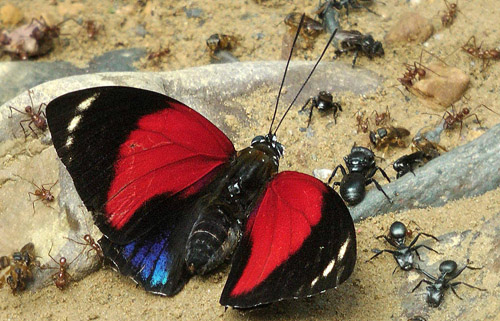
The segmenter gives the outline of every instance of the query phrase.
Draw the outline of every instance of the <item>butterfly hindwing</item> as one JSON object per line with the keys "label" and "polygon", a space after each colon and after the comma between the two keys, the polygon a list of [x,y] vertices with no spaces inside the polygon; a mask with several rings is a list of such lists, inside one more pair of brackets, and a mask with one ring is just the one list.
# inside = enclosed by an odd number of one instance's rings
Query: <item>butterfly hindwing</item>
{"label": "butterfly hindwing", "polygon": [[295,172],[282,172],[275,176],[269,183],[259,203],[250,215],[240,244],[233,258],[231,270],[220,300],[222,305],[240,308],[247,308],[280,300],[310,296],[334,287],[346,280],[353,271],[356,258],[356,242],[354,224],[347,208],[341,198],[330,187],[311,176]]}
{"label": "butterfly hindwing", "polygon": [[192,213],[180,213],[180,215],[173,215],[174,220],[164,220],[146,234],[127,244],[123,245],[114,243],[104,236],[99,242],[106,257],[112,261],[123,275],[131,277],[147,291],[163,295],[172,296],[179,292],[191,277],[185,262],[185,247],[189,232],[196,218]]}
{"label": "butterfly hindwing", "polygon": [[69,93],[55,99],[46,107],[47,119],[57,153],[71,175],[80,196],[89,210],[93,212],[96,224],[112,243],[126,244],[144,234],[168,215],[178,215],[186,205],[186,200],[207,186],[235,153],[232,143],[216,126],[194,110],[167,96],[151,91],[128,87],[111,86],[91,88]]}

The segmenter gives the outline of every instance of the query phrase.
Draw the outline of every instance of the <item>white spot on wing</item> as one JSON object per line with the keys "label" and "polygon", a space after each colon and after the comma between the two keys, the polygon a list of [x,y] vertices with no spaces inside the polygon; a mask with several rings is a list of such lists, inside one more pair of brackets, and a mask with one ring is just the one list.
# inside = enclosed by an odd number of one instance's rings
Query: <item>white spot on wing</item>
{"label": "white spot on wing", "polygon": [[76,115],[71,121],[67,128],[68,132],[71,133],[74,131],[74,130],[78,125],[81,120],[82,116],[80,115]]}
{"label": "white spot on wing", "polygon": [[334,266],[336,262],[335,258],[334,257],[327,266],[323,272],[323,277],[327,277],[331,272],[332,271]]}
{"label": "white spot on wing", "polygon": [[350,238],[347,238],[346,240],[341,247],[339,251],[338,258],[338,260],[342,260],[346,252],[348,244],[349,244]]}
{"label": "white spot on wing", "polygon": [[67,138],[65,146],[68,147],[70,147],[73,143],[73,138],[72,136],[68,136],[68,138]]}
{"label": "white spot on wing", "polygon": [[311,283],[311,287],[314,287],[317,282],[318,282],[319,278],[320,277],[316,277]]}
{"label": "white spot on wing", "polygon": [[99,95],[99,93],[96,93],[82,102],[77,106],[77,108],[79,111],[83,111],[89,108],[90,106],[95,100]]}

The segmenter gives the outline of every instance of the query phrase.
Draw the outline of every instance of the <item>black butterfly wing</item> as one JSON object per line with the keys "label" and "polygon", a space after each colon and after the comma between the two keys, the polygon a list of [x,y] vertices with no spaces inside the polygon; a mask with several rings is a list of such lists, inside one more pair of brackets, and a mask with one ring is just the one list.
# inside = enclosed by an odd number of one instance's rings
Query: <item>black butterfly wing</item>
{"label": "black butterfly wing", "polygon": [[341,198],[330,187],[311,176],[296,172],[282,172],[275,176],[269,183],[260,202],[249,217],[242,239],[233,259],[232,267],[220,300],[222,305],[240,308],[248,308],[286,299],[305,297],[313,295],[335,287],[347,279],[353,271],[356,259],[356,240],[353,222],[348,210]]}

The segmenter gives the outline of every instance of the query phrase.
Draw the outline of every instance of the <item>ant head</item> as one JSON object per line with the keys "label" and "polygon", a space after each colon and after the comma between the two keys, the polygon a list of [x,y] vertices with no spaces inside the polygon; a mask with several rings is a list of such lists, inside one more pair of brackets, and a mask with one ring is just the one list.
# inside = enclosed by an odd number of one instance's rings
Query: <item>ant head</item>
{"label": "ant head", "polygon": [[405,225],[402,222],[396,221],[391,225],[390,230],[390,236],[394,239],[404,239],[407,233],[407,229]]}
{"label": "ant head", "polygon": [[60,265],[64,266],[65,265],[67,261],[65,257],[61,257],[60,260]]}
{"label": "ant head", "polygon": [[372,55],[377,56],[383,56],[385,53],[381,42],[376,40],[373,46]]}
{"label": "ant head", "polygon": [[470,113],[470,109],[466,107],[462,109],[462,113],[465,115],[468,115]]}
{"label": "ant head", "polygon": [[445,273],[447,274],[451,274],[456,271],[457,267],[457,263],[455,261],[451,260],[446,260],[442,262],[439,267],[439,271],[443,274]]}
{"label": "ant head", "polygon": [[33,113],[32,112],[32,107],[30,106],[26,106],[25,108],[25,112],[29,114]]}
{"label": "ant head", "polygon": [[83,238],[85,242],[90,243],[91,243],[92,238],[91,237],[89,234],[84,235],[84,238]]}
{"label": "ant head", "polygon": [[326,91],[320,91],[318,96],[319,96],[320,99],[332,100],[333,98],[332,94]]}
{"label": "ant head", "polygon": [[418,77],[423,77],[427,74],[426,73],[425,69],[421,68],[417,68],[416,71],[416,73],[420,76]]}

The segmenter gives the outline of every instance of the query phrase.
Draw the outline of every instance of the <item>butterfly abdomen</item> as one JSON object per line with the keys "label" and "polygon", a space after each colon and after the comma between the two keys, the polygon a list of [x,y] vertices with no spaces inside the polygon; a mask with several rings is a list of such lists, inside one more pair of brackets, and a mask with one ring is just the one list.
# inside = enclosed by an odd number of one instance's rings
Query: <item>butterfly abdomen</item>
{"label": "butterfly abdomen", "polygon": [[242,227],[246,221],[247,216],[261,195],[268,181],[277,171],[278,163],[273,159],[274,153],[272,149],[260,144],[260,145],[242,150],[232,163],[228,173],[217,179],[213,185],[215,197],[208,200],[203,198],[196,207],[199,212],[198,218],[191,231],[186,246],[186,261],[188,269],[194,274],[203,274],[212,270],[218,266],[232,254],[240,238]]}
{"label": "butterfly abdomen", "polygon": [[222,204],[211,204],[200,216],[194,225],[187,242],[186,249],[186,264],[191,273],[196,274],[204,274],[212,270],[222,263],[228,256],[232,254],[239,240],[241,232],[241,228],[236,220],[229,213],[230,208]]}

